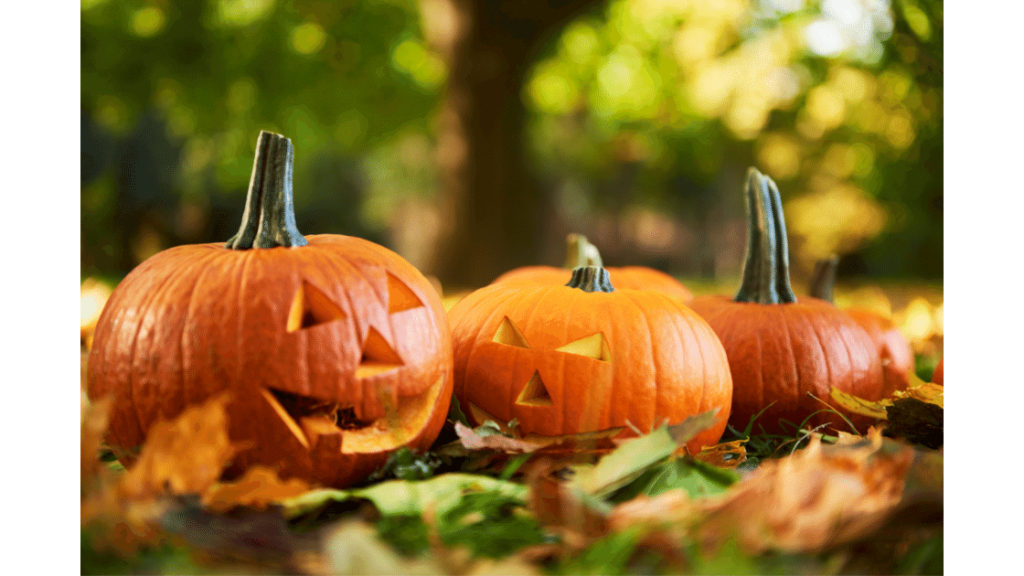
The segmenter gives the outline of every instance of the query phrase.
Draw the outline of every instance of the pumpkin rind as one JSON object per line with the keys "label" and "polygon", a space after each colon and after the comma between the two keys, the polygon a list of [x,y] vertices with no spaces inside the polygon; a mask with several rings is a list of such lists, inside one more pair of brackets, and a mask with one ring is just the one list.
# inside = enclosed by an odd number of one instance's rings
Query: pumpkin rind
{"label": "pumpkin rind", "polygon": [[[719,296],[698,297],[689,304],[715,331],[727,352],[734,385],[730,424],[743,431],[753,416],[767,408],[755,423],[755,431],[779,432],[788,429],[781,423],[783,419],[796,426],[826,406],[808,394],[827,402],[831,387],[868,399],[879,400],[883,390],[881,363],[868,335],[853,319],[827,302],[813,298],[796,298],[790,287],[785,226],[778,190],[770,179],[751,167],[747,181],[748,242],[742,284],[735,297]],[[837,428],[844,426],[834,414],[818,413],[807,422],[813,427],[830,421]],[[863,419],[847,414],[855,424],[864,424]]]}
{"label": "pumpkin rind", "polygon": [[612,292],[586,292],[578,288],[522,283],[496,283],[471,293],[450,310],[455,364],[455,394],[467,414],[476,421],[476,414],[485,413],[505,422],[516,419],[524,433],[552,436],[633,426],[646,433],[664,422],[677,423],[691,416],[719,407],[717,424],[687,444],[691,452],[718,441],[725,429],[731,401],[732,383],[725,352],[708,325],[677,299],[652,291],[616,289]]}
{"label": "pumpkin rind", "polygon": [[[401,445],[425,450],[443,427],[453,385],[449,331],[441,301],[425,277],[396,253],[363,239],[337,235],[310,235],[288,247],[234,249],[219,243],[175,247],[152,256],[130,273],[115,289],[98,322],[89,361],[88,384],[90,398],[114,394],[108,441],[128,464],[150,426],[227,390],[230,439],[242,447],[230,471],[236,474],[256,463],[274,467],[285,477],[296,476],[327,485],[344,486],[364,477]],[[287,394],[350,407],[356,418],[374,424],[353,430],[323,428],[315,418],[288,417],[274,394]],[[391,370],[376,357],[398,361]]]}
{"label": "pumpkin rind", "polygon": [[[882,397],[890,397],[894,391],[907,389],[910,379],[910,374],[915,370],[915,357],[911,345],[889,318],[868,309],[854,307],[841,309],[855,321],[869,334],[882,362],[885,384]],[[820,260],[816,263],[809,289],[809,295],[834,304],[833,292],[839,259],[837,255],[830,258]]]}

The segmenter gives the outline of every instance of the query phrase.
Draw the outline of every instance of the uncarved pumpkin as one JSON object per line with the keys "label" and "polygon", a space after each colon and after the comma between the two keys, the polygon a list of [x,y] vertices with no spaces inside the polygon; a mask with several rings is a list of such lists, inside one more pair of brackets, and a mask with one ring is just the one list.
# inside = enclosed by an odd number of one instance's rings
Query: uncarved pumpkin
{"label": "uncarved pumpkin", "polygon": [[718,423],[687,444],[692,453],[718,441],[724,431],[730,408],[732,381],[725,352],[709,326],[679,300],[658,292],[612,288],[607,270],[597,267],[580,267],[566,286],[519,282],[495,283],[469,294],[449,311],[455,362],[455,394],[467,415],[477,424],[489,419],[502,422],[517,420],[524,433],[552,436],[626,427],[623,434],[631,434],[630,425],[646,432],[664,423],[674,423],[718,407]]}
{"label": "uncarved pumpkin", "polygon": [[[564,266],[560,268],[549,266],[530,266],[514,269],[499,276],[491,283],[522,282],[563,286],[571,279],[574,269],[583,266],[603,266],[602,258],[597,248],[582,235],[573,233],[567,236],[567,256]],[[657,291],[679,298],[685,303],[693,299],[693,293],[680,282],[668,274],[648,267],[639,266],[607,267],[610,279],[618,289],[631,289]]]}
{"label": "uncarved pumpkin", "polygon": [[[910,375],[915,370],[915,357],[911,345],[889,318],[867,308],[849,307],[841,309],[869,333],[881,360],[885,383],[883,394],[886,398],[896,391],[906,389],[910,381]],[[809,292],[811,296],[833,303],[834,299],[833,294],[838,263],[838,257],[834,256],[828,259],[823,259],[817,262],[811,280]]]}
{"label": "uncarved pumpkin", "polygon": [[934,383],[941,385],[943,385],[944,373],[943,362],[944,358],[940,358],[938,363],[934,370],[931,380]]}
{"label": "uncarved pumpkin", "polygon": [[773,181],[751,167],[746,184],[748,238],[742,283],[736,296],[706,296],[697,298],[689,305],[708,322],[721,340],[728,355],[734,385],[731,424],[742,431],[754,415],[767,408],[755,423],[755,432],[762,427],[769,432],[794,431],[780,422],[784,419],[796,427],[809,417],[811,426],[829,422],[841,428],[841,421],[835,414],[821,413],[811,416],[826,407],[807,393],[827,402],[831,387],[868,399],[879,399],[884,388],[880,361],[869,336],[853,319],[829,303],[815,298],[795,298],[790,285],[785,225],[778,191]]}
{"label": "uncarved pumpkin", "polygon": [[426,278],[399,255],[367,240],[339,235],[301,235],[295,227],[291,192],[292,144],[284,136],[261,132],[241,231],[227,243],[179,246],[153,255],[129,274],[114,290],[97,324],[89,362],[88,389],[92,398],[114,395],[108,442],[123,461],[130,464],[152,425],[223,392],[228,392],[229,438],[243,449],[228,474],[236,475],[255,463],[273,467],[284,477],[299,477],[325,485],[344,486],[363,478],[401,446],[425,450],[436,437],[445,421],[453,385],[450,334],[440,299]]}

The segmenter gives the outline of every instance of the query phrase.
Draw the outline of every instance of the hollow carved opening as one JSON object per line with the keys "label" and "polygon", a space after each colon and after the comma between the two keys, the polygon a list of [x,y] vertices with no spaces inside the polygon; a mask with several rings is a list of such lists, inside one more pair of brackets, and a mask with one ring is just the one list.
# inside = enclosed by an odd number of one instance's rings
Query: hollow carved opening
{"label": "hollow carved opening", "polygon": [[358,379],[377,375],[400,367],[405,364],[384,337],[374,328],[370,327],[363,345],[362,355],[355,374]]}
{"label": "hollow carved opening", "polygon": [[389,313],[393,313],[424,306],[422,302],[405,283],[399,280],[389,273],[387,273],[388,292],[389,296],[388,305]]}
{"label": "hollow carved opening", "polygon": [[595,334],[569,343],[556,349],[557,351],[584,356],[606,362],[611,360],[610,350],[602,331]]}
{"label": "hollow carved opening", "polygon": [[301,287],[294,295],[287,323],[287,331],[291,332],[346,318],[345,314],[337,304],[320,290],[309,283],[304,281]]}
{"label": "hollow carved opening", "polygon": [[552,406],[553,402],[551,396],[539,375],[539,372],[535,372],[533,376],[523,389],[516,401],[516,404],[528,406]]}
{"label": "hollow carved opening", "polygon": [[530,348],[522,334],[507,316],[504,317],[495,334],[492,341],[506,345],[524,348]]}

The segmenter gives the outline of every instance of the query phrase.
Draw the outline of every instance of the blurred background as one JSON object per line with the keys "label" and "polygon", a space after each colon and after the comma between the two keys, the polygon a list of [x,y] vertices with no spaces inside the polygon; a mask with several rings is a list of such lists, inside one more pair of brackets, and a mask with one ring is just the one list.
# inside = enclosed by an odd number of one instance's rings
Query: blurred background
{"label": "blurred background", "polygon": [[515,265],[562,264],[567,232],[582,232],[601,249],[606,265],[649,265],[681,278],[697,292],[735,290],[746,240],[742,188],[747,166],[756,166],[780,185],[787,220],[795,289],[800,295],[817,258],[840,253],[838,303],[862,303],[898,316],[904,331],[917,330],[919,343],[941,337],[943,206],[943,3],[926,0],[337,0],[81,0],[81,83],[82,277],[91,286],[110,286],[148,256],[173,245],[227,240],[239,226],[257,135],[262,128],[290,136],[295,146],[294,199],[300,232],[358,235],[391,247],[449,290],[481,286]]}

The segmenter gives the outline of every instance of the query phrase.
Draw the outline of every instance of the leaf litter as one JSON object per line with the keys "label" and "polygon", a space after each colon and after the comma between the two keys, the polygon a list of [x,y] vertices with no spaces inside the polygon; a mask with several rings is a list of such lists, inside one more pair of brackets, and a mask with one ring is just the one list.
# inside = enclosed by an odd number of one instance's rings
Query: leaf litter
{"label": "leaf litter", "polygon": [[[255,467],[230,483],[220,478],[238,449],[228,440],[223,398],[215,398],[153,428],[134,465],[119,473],[98,459],[110,404],[102,400],[83,404],[82,439],[82,545],[115,552],[127,562],[148,550],[185,549],[196,559],[217,565],[230,557],[257,572],[266,567],[297,573],[435,574],[696,571],[724,565],[714,558],[735,550],[737,571],[767,571],[771,563],[798,553],[801,570],[834,572],[857,561],[850,549],[887,534],[905,543],[907,533],[925,534],[912,543],[916,565],[934,565],[935,536],[941,538],[942,454],[883,436],[900,419],[900,406],[912,401],[939,412],[929,423],[941,433],[942,394],[920,383],[885,405],[831,394],[830,399],[849,409],[850,401],[886,416],[863,436],[846,432],[801,430],[789,447],[747,469],[747,445],[759,437],[732,438],[689,455],[684,444],[715,421],[712,412],[629,439],[622,429],[554,438],[523,435],[515,423],[488,422],[473,429],[456,416],[447,430],[451,441],[437,443],[430,454],[397,453],[367,485],[341,490],[312,485],[297,479],[282,480],[271,468]],[[911,561],[892,555],[886,569]]]}

